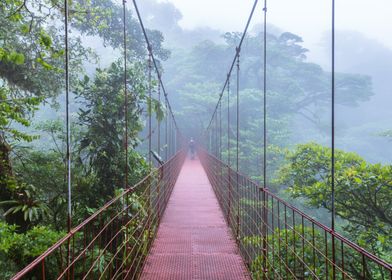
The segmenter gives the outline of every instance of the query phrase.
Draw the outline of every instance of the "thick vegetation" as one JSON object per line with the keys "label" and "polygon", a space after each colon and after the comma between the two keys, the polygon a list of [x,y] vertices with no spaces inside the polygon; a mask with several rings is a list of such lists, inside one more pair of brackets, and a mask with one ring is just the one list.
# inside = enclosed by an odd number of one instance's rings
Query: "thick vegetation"
{"label": "thick vegetation", "polygon": [[[65,234],[67,211],[66,192],[65,127],[61,118],[53,118],[32,124],[33,116],[51,107],[62,113],[64,86],[64,53],[63,0],[3,0],[0,4],[0,215],[0,279],[7,279]],[[75,1],[71,3],[70,63],[74,114],[72,116],[72,179],[74,224],[78,223],[91,214],[124,187],[124,118],[128,118],[129,160],[129,183],[135,183],[149,171],[145,158],[135,150],[141,142],[138,135],[144,126],[144,116],[152,111],[161,119],[164,111],[159,101],[148,99],[146,78],[145,45],[141,31],[131,12],[127,10],[128,88],[132,95],[129,101],[128,116],[124,116],[123,60],[119,59],[122,49],[122,8],[109,0]],[[330,149],[326,147],[329,130],[330,74],[320,66],[306,60],[307,49],[302,46],[302,37],[288,32],[268,34],[267,80],[268,86],[267,122],[268,126],[267,155],[269,187],[298,206],[307,208],[308,213],[329,223],[330,199]],[[339,150],[336,153],[336,210],[339,230],[355,242],[390,262],[392,246],[392,170],[391,165],[369,163],[360,155]],[[166,63],[166,78],[174,100],[178,99],[178,118],[184,134],[196,137],[203,134],[215,105],[241,33],[225,33],[222,43],[203,41],[188,50],[173,49],[173,59]],[[263,33],[246,36],[240,59],[240,170],[261,182],[263,125],[262,89],[263,85]],[[372,82],[369,76],[347,73],[336,73],[337,104],[343,108],[354,107],[369,100],[373,94]],[[160,60],[166,60],[171,53],[163,47],[163,35],[157,30],[147,30],[155,53]],[[230,136],[232,153],[235,146],[235,74],[232,74],[230,99],[231,123]],[[227,122],[223,117],[222,160],[227,161]],[[183,41],[191,41],[188,35],[172,22],[170,26]],[[88,38],[100,45],[97,52],[83,44]],[[260,271],[261,260],[256,258],[252,264],[256,277]],[[225,92],[222,105],[222,116],[227,116],[227,96]],[[246,240],[256,246],[260,246],[258,237],[246,236]],[[311,135],[317,143],[304,143],[304,134]],[[386,129],[381,135],[391,139],[392,132]],[[173,21],[178,19],[177,11],[171,11]],[[216,147],[210,146],[211,150],[216,153]],[[319,269],[317,262],[312,269]]]}
{"label": "thick vegetation", "polygon": [[[328,147],[330,129],[329,120],[330,92],[330,74],[319,66],[306,60],[307,50],[301,46],[302,39],[293,33],[281,33],[276,35],[268,34],[267,81],[267,132],[267,162],[268,186],[275,192],[327,225],[330,225],[331,195],[331,181],[330,175],[331,151]],[[390,262],[391,240],[391,165],[371,164],[357,154],[337,150],[336,155],[336,195],[337,227],[339,231],[356,243],[384,259]],[[183,69],[171,81],[178,90],[177,94],[181,100],[181,112],[188,122],[182,126],[192,135],[203,135],[203,131],[208,124],[225,78],[225,72],[234,54],[239,35],[235,33],[224,34],[225,44],[220,44],[209,41],[202,42],[187,53],[187,58],[180,54],[173,64],[178,69]],[[262,181],[263,133],[263,110],[262,33],[246,37],[240,58],[240,131],[239,154],[240,170],[257,181]],[[337,73],[337,106],[354,107],[369,100],[373,96],[371,79],[367,76],[345,73]],[[230,108],[231,120],[229,133],[231,140],[231,163],[235,169],[236,135],[236,90],[234,73],[231,80]],[[227,162],[227,92],[225,92],[222,104],[222,150],[223,160]],[[214,133],[205,142],[212,152],[218,156],[215,135]],[[311,139],[316,142],[298,145],[305,139]],[[219,129],[213,121],[212,130]],[[389,131],[385,131],[382,136],[389,137]],[[200,132],[194,133],[196,127]]]}
{"label": "thick vegetation", "polygon": [[[357,154],[337,150],[336,155],[336,168],[335,179],[336,185],[335,200],[336,214],[348,222],[342,227],[359,245],[368,249],[390,262],[392,261],[390,254],[392,247],[392,204],[391,200],[392,192],[392,165],[371,164],[367,162]],[[288,187],[287,191],[295,198],[304,197],[308,205],[318,208],[322,207],[332,210],[330,201],[331,191],[330,161],[331,149],[314,143],[300,145],[287,154],[287,163],[280,172],[280,181]]]}
{"label": "thick vegetation", "polygon": [[[64,52],[63,1],[32,1],[8,0],[0,2],[0,215],[0,279],[7,279],[44,251],[65,233],[67,220],[65,138],[65,127],[62,119],[55,117],[45,121],[31,123],[34,115],[41,108],[53,107],[62,117],[64,84]],[[124,150],[124,81],[123,60],[119,59],[122,46],[122,7],[109,1],[79,1],[72,1],[70,8],[70,23],[73,30],[70,34],[70,66],[72,95],[75,100],[72,104],[72,155],[73,223],[78,224],[116,194],[116,190],[124,188],[125,155]],[[144,158],[135,150],[139,143],[138,134],[143,128],[142,117],[148,104],[162,119],[163,109],[157,100],[148,100],[145,58],[146,52],[144,41],[139,25],[132,17],[132,13],[127,10],[128,50],[128,89],[132,96],[128,101],[129,177],[130,184],[139,180],[148,172],[149,167]],[[90,67],[102,60],[98,53],[84,45],[83,39],[86,35],[113,52],[112,59],[105,57],[103,63],[108,67]],[[157,58],[166,59],[170,53],[161,46],[164,38],[159,31],[148,30]]]}

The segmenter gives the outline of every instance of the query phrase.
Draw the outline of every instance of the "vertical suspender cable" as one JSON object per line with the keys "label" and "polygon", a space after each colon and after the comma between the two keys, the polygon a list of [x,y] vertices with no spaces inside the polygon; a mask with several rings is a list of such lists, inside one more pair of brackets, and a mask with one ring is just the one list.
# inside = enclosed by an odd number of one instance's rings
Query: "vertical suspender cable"
{"label": "vertical suspender cable", "polygon": [[177,130],[175,127],[173,132],[174,138],[174,145],[173,143],[174,151],[174,155],[177,151]]}
{"label": "vertical suspender cable", "polygon": [[[215,107],[214,112],[206,129],[206,131],[210,129],[211,126],[213,121],[214,115],[218,109],[219,105],[219,101],[223,98],[224,92],[227,86],[229,77],[230,77],[235,65],[237,57],[237,53],[236,53],[232,61],[231,65],[229,69],[228,74],[221,92],[219,96],[219,99]],[[255,0],[250,14],[247,21],[246,26],[242,34],[238,47],[241,48],[251,21],[257,6],[258,0]]]}
{"label": "vertical suspender cable", "polygon": [[[148,131],[149,129],[148,136],[148,162],[151,169],[152,165],[152,157],[151,153],[152,149],[152,111],[153,113],[152,106],[152,50],[149,44],[147,44],[148,54]],[[151,217],[151,206],[152,201],[151,197],[152,193],[151,189],[151,185],[149,185],[148,188],[148,217]],[[149,229],[148,233],[148,237],[150,240],[151,236],[151,232]],[[148,228],[150,228],[150,219],[147,220]]]}
{"label": "vertical suspender cable", "polygon": [[267,110],[267,97],[267,89],[266,85],[267,81],[267,35],[267,0],[264,0],[264,9],[263,7],[264,15],[264,26],[263,55],[264,59],[263,64],[263,71],[264,75],[263,80],[263,193],[262,191],[263,206],[262,213],[263,211],[262,228],[263,242],[262,247],[263,253],[263,264],[262,262],[263,270],[263,279],[266,279],[267,269],[267,213],[266,209],[267,205],[266,199],[267,179]]}
{"label": "vertical suspender cable", "polygon": [[[239,171],[239,83],[240,63],[240,49],[238,48],[236,48],[237,56],[237,61],[236,68],[237,72],[236,83],[236,168],[237,174]],[[238,185],[238,180],[237,183]]]}
{"label": "vertical suspender cable", "polygon": [[166,99],[165,105],[166,109],[165,124],[165,159],[167,162],[168,158],[168,127],[169,114],[168,107],[168,102]]}
{"label": "vertical suspender cable", "polygon": [[[64,16],[65,38],[64,36],[65,44],[65,81],[66,117],[66,165],[66,172],[68,195],[68,207],[67,228],[68,232],[71,232],[72,224],[72,205],[71,182],[71,151],[70,147],[71,143],[70,126],[69,101],[69,91],[70,87],[69,78],[69,40],[68,36],[69,18],[69,13],[68,0],[64,0]],[[67,267],[71,262],[71,243],[69,238],[67,245]],[[66,274],[69,280],[71,271],[69,269]]]}
{"label": "vertical suspender cable", "polygon": [[67,227],[69,233],[72,226],[72,206],[71,183],[71,151],[70,147],[71,143],[70,126],[69,101],[69,91],[70,87],[69,76],[69,40],[68,36],[69,30],[68,32],[69,22],[69,13],[68,0],[64,0],[64,10],[65,16],[64,14],[65,24],[65,80],[66,114],[66,155],[67,165],[66,169],[67,175],[66,174],[67,179],[68,195],[68,210]]}
{"label": "vertical suspender cable", "polygon": [[215,117],[215,137],[216,155],[215,155],[218,159],[219,147],[219,141],[218,136],[219,132],[218,125],[219,124],[218,119],[218,112],[216,112]]}
{"label": "vertical suspender cable", "polygon": [[331,197],[332,217],[331,215],[332,222],[331,226],[333,231],[335,228],[335,207],[334,203],[335,197],[334,198],[335,186],[335,2],[336,1],[332,0],[332,62],[331,79],[332,77],[331,86],[331,91],[332,99],[331,104],[332,108],[331,113],[331,145],[332,149],[331,158]]}
{"label": "vertical suspender cable", "polygon": [[215,156],[217,155],[216,152],[216,136],[215,138],[216,134],[216,114],[214,114],[214,124],[211,129],[212,135],[212,145],[213,153],[211,153]]}
{"label": "vertical suspender cable", "polygon": [[[157,138],[158,138],[157,145],[158,155],[160,155],[161,138],[161,121],[162,120],[158,119],[158,130],[157,135],[158,133]],[[161,103],[161,94],[160,90],[161,88],[160,83],[158,83],[158,100],[160,105]],[[158,81],[160,78],[160,74],[158,71]]]}
{"label": "vertical suspender cable", "polygon": [[150,42],[148,38],[147,32],[144,26],[139,10],[137,5],[136,0],[132,0],[138,19],[142,30],[143,35],[144,35],[147,46],[151,60],[157,74],[159,74],[158,76],[159,80],[158,82],[160,83],[164,96],[166,100],[167,107],[171,116],[175,129],[178,130],[177,122],[176,121],[171,107],[168,98],[168,94],[167,94],[159,72],[158,65],[154,56]]}
{"label": "vertical suspender cable", "polygon": [[[128,101],[127,78],[127,58],[126,25],[126,0],[122,0],[123,8],[123,45],[124,51],[123,49],[124,63],[124,75],[123,79],[124,87],[124,127],[125,125],[124,134],[124,146],[125,160],[124,164],[125,164],[124,168],[125,173],[124,184],[124,192],[128,187],[128,179],[129,175],[128,162]],[[124,209],[127,209],[128,201],[128,193],[123,199],[123,205]],[[125,236],[125,240],[129,239],[128,238],[127,233]],[[127,256],[128,258],[128,251]]]}
{"label": "vertical suspender cable", "polygon": [[215,136],[214,138],[215,131],[214,126],[215,128],[215,115],[213,115],[213,121],[212,125],[210,129],[211,133],[211,154],[214,155],[215,155]]}
{"label": "vertical suspender cable", "polygon": [[222,160],[222,104],[220,100],[219,103],[219,159]]}
{"label": "vertical suspender cable", "polygon": [[239,241],[240,221],[239,217],[240,213],[240,196],[239,175],[239,132],[240,134],[239,127],[239,86],[240,80],[239,82],[240,76],[239,78],[240,70],[240,47],[237,47],[236,50],[237,55],[236,74],[236,180],[237,202],[237,213],[236,217],[237,221],[237,234],[236,232],[237,241]]}
{"label": "vertical suspender cable", "polygon": [[213,126],[211,126],[211,128],[209,130],[210,134],[209,132],[210,136],[210,153],[213,154],[214,154],[214,149],[213,142],[214,144],[213,137],[213,131],[214,133],[213,128]]}
{"label": "vertical suspender cable", "polygon": [[264,74],[263,81],[263,115],[264,113],[263,122],[264,122],[263,127],[263,150],[264,148],[263,157],[263,187],[266,188],[267,184],[267,176],[266,172],[267,168],[267,136],[266,138],[267,132],[267,127],[266,96],[266,81],[267,83],[266,74],[266,64],[267,54],[266,49],[267,45],[266,42],[267,34],[266,36],[267,29],[266,25],[267,21],[267,1],[265,0],[265,5],[263,9],[264,13],[264,52],[263,57],[264,55],[263,70]]}
{"label": "vertical suspender cable", "polygon": [[[220,99],[219,104],[219,160],[222,161],[222,103]],[[219,171],[220,180],[219,178],[220,183],[219,188],[220,189],[222,190],[223,184],[223,170],[222,165],[218,165],[220,166]]]}
{"label": "vertical suspender cable", "polygon": [[[332,0],[332,29],[331,36],[332,34],[331,47],[332,56],[331,71],[331,93],[332,97],[331,104],[331,161],[331,225],[332,231],[335,231],[335,0]],[[332,235],[332,259],[333,257],[332,263],[333,279],[335,279],[336,270],[335,269],[336,260],[335,251],[335,244],[334,235]]]}
{"label": "vertical suspender cable", "polygon": [[169,149],[169,158],[173,157],[172,156],[172,120],[173,119],[169,118],[169,145],[168,143],[169,147],[168,147]]}
{"label": "vertical suspender cable", "polygon": [[148,99],[148,132],[148,148],[148,161],[151,166],[152,160],[151,156],[152,144],[152,80],[151,76],[152,64],[152,55],[152,51],[150,46],[148,46]]}
{"label": "vertical suspender cable", "polygon": [[227,161],[228,163],[229,168],[231,164],[230,155],[230,77],[228,74],[227,92],[227,141],[228,157]]}
{"label": "vertical suspender cable", "polygon": [[228,73],[227,78],[227,128],[227,154],[228,178],[229,193],[228,206],[228,216],[227,221],[228,219],[228,223],[230,226],[231,219],[230,221],[231,211],[232,190],[231,177],[231,169],[230,165],[231,165],[230,144],[230,76]]}
{"label": "vertical suspender cable", "polygon": [[214,126],[212,127],[213,145],[213,152],[214,156],[217,156],[216,137],[217,125],[216,127],[217,121],[216,114],[214,114]]}
{"label": "vertical suspender cable", "polygon": [[[157,152],[160,157],[161,157],[161,132],[161,120],[158,116],[157,122],[158,120],[157,142]],[[161,185],[158,181],[157,188],[157,221],[159,222],[161,217],[160,208],[161,210],[160,203],[160,187]],[[161,94],[160,90],[161,90],[160,84],[158,81],[158,98],[159,106],[161,106]],[[161,167],[161,171],[159,174],[159,180],[162,180],[163,174],[163,167]],[[158,77],[158,80],[160,80],[160,72],[157,73]]]}
{"label": "vertical suspender cable", "polygon": [[176,151],[175,142],[176,133],[176,129],[174,125],[174,121],[172,119],[172,155],[174,155]]}
{"label": "vertical suspender cable", "polygon": [[123,0],[123,45],[124,49],[123,53],[124,57],[124,107],[125,132],[124,138],[125,142],[124,144],[125,146],[125,189],[128,188],[128,101],[127,80],[127,52],[126,31],[126,0]]}

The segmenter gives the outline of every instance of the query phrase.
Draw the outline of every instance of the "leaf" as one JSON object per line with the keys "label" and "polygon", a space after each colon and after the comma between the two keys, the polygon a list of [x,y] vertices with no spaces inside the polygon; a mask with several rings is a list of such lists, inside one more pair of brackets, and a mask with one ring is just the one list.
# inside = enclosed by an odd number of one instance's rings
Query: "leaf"
{"label": "leaf", "polygon": [[[35,218],[34,220],[38,220],[39,219],[39,215],[37,207],[33,207],[32,210],[32,214],[30,218],[30,222],[31,220],[32,222],[34,217],[33,216],[34,214]],[[43,212],[43,209],[42,210]]]}
{"label": "leaf", "polygon": [[0,61],[4,60],[7,56],[7,52],[2,48],[0,48]]}
{"label": "leaf", "polygon": [[15,52],[11,52],[11,54],[9,56],[9,60],[14,63],[18,65],[20,65],[24,64],[25,60],[25,56],[23,54]]}
{"label": "leaf", "polygon": [[362,184],[362,180],[360,178],[356,177],[354,179],[357,184]]}
{"label": "leaf", "polygon": [[1,200],[0,205],[15,204],[18,202],[14,200],[9,200],[7,201],[2,201]]}
{"label": "leaf", "polygon": [[12,213],[13,209],[14,208],[11,208],[7,210],[3,215],[6,216]]}
{"label": "leaf", "polygon": [[45,31],[41,30],[39,37],[39,41],[41,45],[45,47],[47,49],[49,49],[52,45],[52,40],[51,38]]}
{"label": "leaf", "polygon": [[54,67],[45,61],[41,58],[40,57],[36,59],[36,63],[37,62],[47,70],[53,70],[54,68]]}
{"label": "leaf", "polygon": [[21,32],[25,34],[27,34],[30,30],[30,29],[29,25],[25,24],[24,23],[21,27]]}

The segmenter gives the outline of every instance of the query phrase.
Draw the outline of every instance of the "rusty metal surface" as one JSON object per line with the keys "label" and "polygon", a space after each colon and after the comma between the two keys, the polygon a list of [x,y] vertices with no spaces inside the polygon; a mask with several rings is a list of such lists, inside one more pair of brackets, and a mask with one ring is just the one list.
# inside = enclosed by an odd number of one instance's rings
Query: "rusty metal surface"
{"label": "rusty metal surface", "polygon": [[207,176],[199,160],[188,160],[185,163],[173,191],[159,228],[149,256],[147,258],[141,279],[223,279],[249,279],[248,273],[235,242],[232,237],[229,229],[225,222],[224,217]]}

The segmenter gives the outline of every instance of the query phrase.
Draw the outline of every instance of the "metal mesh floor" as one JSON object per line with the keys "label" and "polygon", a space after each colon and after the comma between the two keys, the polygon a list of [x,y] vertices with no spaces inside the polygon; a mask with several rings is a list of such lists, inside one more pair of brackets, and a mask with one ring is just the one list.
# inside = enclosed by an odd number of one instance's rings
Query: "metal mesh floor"
{"label": "metal mesh floor", "polygon": [[157,235],[145,264],[141,279],[221,279],[227,280],[250,279],[249,275],[229,230],[224,220],[223,215],[211,186],[199,160],[191,160],[187,159],[182,169],[163,217]]}

